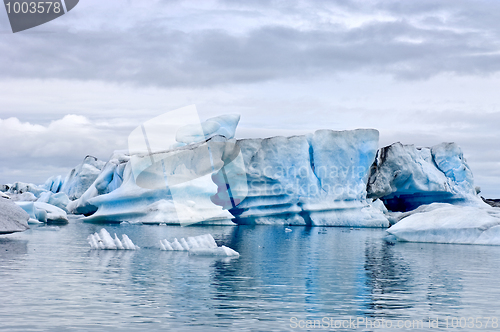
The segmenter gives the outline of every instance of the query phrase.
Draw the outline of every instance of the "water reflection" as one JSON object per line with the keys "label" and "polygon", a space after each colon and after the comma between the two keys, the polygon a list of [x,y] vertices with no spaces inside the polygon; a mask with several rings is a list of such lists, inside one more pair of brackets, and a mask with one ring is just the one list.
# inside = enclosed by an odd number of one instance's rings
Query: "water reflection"
{"label": "water reflection", "polygon": [[[142,249],[136,251],[90,250],[85,237],[103,227],[75,222],[51,232],[35,228],[12,238],[0,238],[0,281],[3,286],[0,308],[0,327],[8,326],[11,331],[67,330],[128,331],[162,330],[213,331],[218,330],[247,331],[290,330],[290,318],[307,319],[362,317],[392,319],[425,319],[429,317],[496,315],[499,311],[497,277],[500,271],[500,247],[401,243],[391,245],[383,240],[384,230],[292,227],[293,232],[285,232],[283,227],[248,226],[232,227],[174,227],[123,225],[105,225],[109,233],[126,234]],[[241,256],[236,259],[190,256],[185,252],[167,252],[159,250],[158,240],[200,235],[211,233],[217,241],[238,251]],[[31,326],[24,324],[24,317],[29,314]]]}

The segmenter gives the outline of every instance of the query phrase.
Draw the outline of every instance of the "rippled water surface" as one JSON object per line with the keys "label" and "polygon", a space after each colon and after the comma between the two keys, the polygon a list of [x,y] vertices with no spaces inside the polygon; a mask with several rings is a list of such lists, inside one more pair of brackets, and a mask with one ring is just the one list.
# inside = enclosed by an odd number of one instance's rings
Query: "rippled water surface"
{"label": "rippled water surface", "polygon": [[[283,227],[262,226],[218,227],[185,227],[130,225],[104,225],[110,233],[127,234],[141,249],[137,251],[102,251],[90,250],[86,237],[104,226],[75,222],[59,227],[33,227],[27,232],[0,237],[0,329],[11,331],[276,331],[291,330],[356,330],[377,331],[388,330],[387,325],[423,320],[424,325],[410,330],[429,330],[429,320],[438,319],[439,327],[431,330],[446,330],[446,318],[450,327],[460,325],[459,317],[464,317],[461,330],[495,331],[494,321],[500,317],[500,247],[409,243],[388,244],[384,241],[385,231],[380,229],[318,228],[292,227],[293,232],[285,232]],[[202,257],[190,257],[186,252],[165,252],[159,250],[159,239],[200,235],[210,232],[218,242],[241,252],[238,259],[221,259]],[[384,319],[385,328],[366,325],[366,320],[380,323]],[[355,327],[346,325],[348,318],[362,323]],[[333,323],[344,324],[342,329],[332,328]],[[491,317],[487,329],[485,317]]]}

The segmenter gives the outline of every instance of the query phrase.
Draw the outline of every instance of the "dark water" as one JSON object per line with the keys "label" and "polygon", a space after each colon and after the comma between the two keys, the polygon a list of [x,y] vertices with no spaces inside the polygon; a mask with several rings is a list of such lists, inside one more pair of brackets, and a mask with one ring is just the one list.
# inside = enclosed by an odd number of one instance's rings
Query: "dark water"
{"label": "dark water", "polygon": [[[127,234],[141,249],[137,251],[91,251],[85,238],[103,226],[75,222],[59,228],[35,227],[23,233],[0,237],[0,330],[13,331],[288,331],[302,330],[383,331],[396,330],[397,324],[414,324],[409,330],[459,330],[468,331],[473,330],[490,331],[498,329],[500,313],[500,247],[432,244],[400,243],[392,245],[384,241],[385,231],[380,229],[317,228],[291,227],[294,232],[286,233],[283,227],[262,226],[216,227],[185,227],[130,225],[105,225],[110,233]],[[217,242],[241,252],[238,259],[223,259],[192,257],[183,252],[165,252],[159,250],[159,239],[199,235],[211,232]],[[429,328],[429,317],[434,325],[436,318],[439,328]]]}

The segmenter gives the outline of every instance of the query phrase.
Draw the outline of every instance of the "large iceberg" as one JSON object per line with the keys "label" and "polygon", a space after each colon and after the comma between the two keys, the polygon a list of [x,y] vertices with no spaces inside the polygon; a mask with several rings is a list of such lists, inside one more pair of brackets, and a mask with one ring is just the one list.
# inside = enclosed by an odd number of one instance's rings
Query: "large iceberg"
{"label": "large iceberg", "polygon": [[400,241],[467,244],[500,245],[500,209],[481,204],[462,206],[464,205],[454,205],[446,203],[435,203],[418,208],[386,231]]}
{"label": "large iceberg", "polygon": [[0,234],[7,234],[17,232],[21,232],[29,229],[28,223],[29,215],[9,199],[5,197],[7,195],[1,195],[0,200]]}
{"label": "large iceberg", "polygon": [[400,143],[396,143],[380,149],[371,170],[367,188],[367,197],[372,198],[380,198],[391,211],[411,211],[421,205],[435,202],[456,203],[462,204],[479,199],[474,186],[472,173],[466,161],[460,148],[454,143],[444,143],[428,148],[417,148],[413,145],[404,145]]}
{"label": "large iceberg", "polygon": [[[243,224],[266,224],[348,226],[371,227],[388,227],[389,223],[383,212],[383,205],[366,199],[366,187],[370,168],[376,155],[378,142],[378,131],[369,129],[346,131],[321,130],[306,136],[281,137],[237,140],[231,139],[238,117],[216,117],[218,124],[202,130],[212,136],[207,139],[188,135],[190,128],[184,128],[182,134],[175,137],[189,137],[184,142],[203,139],[194,143],[148,154],[136,154],[117,151],[103,168],[93,184],[77,199],[68,204],[68,210],[73,213],[85,213],[87,222],[101,222],[120,221],[149,223],[188,224],[192,223],[226,225]],[[155,174],[154,167],[164,168]],[[232,167],[228,167],[227,159],[232,161]],[[219,135],[224,130],[229,137]],[[225,118],[231,125],[223,125]]]}
{"label": "large iceberg", "polygon": [[335,226],[388,227],[388,222],[380,208],[372,205],[366,199],[366,188],[368,173],[376,155],[378,143],[378,131],[370,129],[360,129],[349,131],[319,130],[307,136],[275,137],[264,139],[248,139],[237,141],[243,154],[246,168],[249,188],[247,196],[236,208],[230,210],[235,216],[235,222],[239,224],[281,224],[290,225]]}

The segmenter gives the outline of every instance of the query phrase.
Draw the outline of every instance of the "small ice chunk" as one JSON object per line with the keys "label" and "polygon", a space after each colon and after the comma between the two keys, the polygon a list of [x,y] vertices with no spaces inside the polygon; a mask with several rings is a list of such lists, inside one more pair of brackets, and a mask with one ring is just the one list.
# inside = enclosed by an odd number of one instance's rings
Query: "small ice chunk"
{"label": "small ice chunk", "polygon": [[220,246],[222,247],[212,248],[194,248],[188,251],[190,255],[203,256],[208,256],[229,257],[238,257],[239,253],[232,249],[225,246]]}
{"label": "small ice chunk", "polygon": [[285,232],[292,232],[292,229],[286,228],[285,227]]}
{"label": "small ice chunk", "polygon": [[121,250],[135,250],[140,248],[135,245],[128,237],[127,235],[123,234],[121,242],[115,232],[115,236],[116,237],[112,238],[108,231],[104,228],[98,233],[90,234],[87,239],[92,249],[98,249]]}

